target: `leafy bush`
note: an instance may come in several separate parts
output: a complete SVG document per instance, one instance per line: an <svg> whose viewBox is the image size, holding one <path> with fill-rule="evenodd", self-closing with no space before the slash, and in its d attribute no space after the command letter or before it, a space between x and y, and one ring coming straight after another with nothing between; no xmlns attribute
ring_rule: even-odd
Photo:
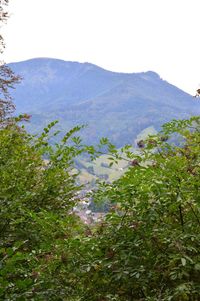
<svg viewBox="0 0 200 301"><path fill-rule="evenodd" d="M105 220L94 229L89 241L91 245L88 266L83 278L84 290L82 300L200 300L200 292L200 193L199 189L200 171L200 117L194 117L189 120L173 121L165 125L162 133L148 138L140 149L140 154L136 155L130 152L128 148L124 148L124 154L130 161L129 170L118 180L111 184L102 183L95 197L97 201L109 200L113 204L112 211L107 214ZM88 250L88 239L85 244ZM116 154L114 149L111 155Z"/></svg>
<svg viewBox="0 0 200 301"><path fill-rule="evenodd" d="M61 142L53 147L48 144L49 132L53 124L46 128L39 138L31 136L14 124L2 129L0 133L0 200L1 204L0 219L0 300L68 300L72 301L147 300L199 300L200 296L200 230L200 194L199 190L200 170L200 117L194 117L189 120L173 121L165 125L161 133L149 137L140 144L138 152L131 152L129 145L122 148L120 152L104 137L101 141L99 147L108 148L111 163L121 159L129 161L129 168L121 178L112 183L102 182L92 194L93 201L109 205L110 209L100 223L85 226L71 211L78 200L78 190L82 188L77 186L76 173L73 167L74 158L86 150L94 158L102 152L91 147L83 147L79 138L71 136L81 128L78 127L67 133Z"/></svg>
<svg viewBox="0 0 200 301"><path fill-rule="evenodd" d="M43 300L48 297L52 299L55 294L57 299L56 291L62 286L62 282L56 283L57 271L64 260L62 256L62 249L59 248L63 243L68 244L70 239L80 232L79 223L79 219L72 214L73 207L78 200L77 194L81 187L78 187L76 183L76 174L73 168L73 161L76 156L80 154L83 150L80 144L80 139L76 137L72 137L81 127L76 127L66 134L61 143L52 147L48 142L50 129L56 123L51 123L43 132L40 137L32 137L16 124L9 125L0 131L0 204L1 208L0 217L0 300L25 300L32 298L39 300ZM66 284L64 286L65 294L67 294L69 289ZM44 156L49 160L43 160ZM71 138L72 142L68 143Z"/></svg>

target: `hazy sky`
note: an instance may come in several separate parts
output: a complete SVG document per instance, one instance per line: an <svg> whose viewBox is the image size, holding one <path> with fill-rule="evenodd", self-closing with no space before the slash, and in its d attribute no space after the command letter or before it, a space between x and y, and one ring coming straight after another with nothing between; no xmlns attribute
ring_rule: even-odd
<svg viewBox="0 0 200 301"><path fill-rule="evenodd" d="M110 70L124 72L138 72L151 70L159 73L162 78L190 93L194 94L200 83L200 0L10 0L9 10L11 14L8 24L4 26L2 31L7 45L3 58L7 63L37 57L49 57L82 62L90 62Z"/></svg>

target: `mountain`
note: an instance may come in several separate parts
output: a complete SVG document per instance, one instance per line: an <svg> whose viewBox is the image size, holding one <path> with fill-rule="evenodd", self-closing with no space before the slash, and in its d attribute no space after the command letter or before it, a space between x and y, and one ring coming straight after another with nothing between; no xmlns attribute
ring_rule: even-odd
<svg viewBox="0 0 200 301"><path fill-rule="evenodd" d="M175 118L186 118L192 115L196 115L200 113L200 106L194 98L171 84L161 79L159 75L151 71L139 73L120 73L108 71L89 63L70 62L61 60L45 58L37 58L21 62L8 64L13 70L24 78L12 93L13 98L16 105L17 113L28 113L32 115L32 119L27 128L34 132L38 132L48 123L54 120L59 120L59 129L65 132L77 124L88 124L88 128L84 129L81 135L87 143L96 143L100 137L105 136L110 138L118 147L128 143L132 143L138 134L147 128L152 127L158 130L163 123Z"/></svg>

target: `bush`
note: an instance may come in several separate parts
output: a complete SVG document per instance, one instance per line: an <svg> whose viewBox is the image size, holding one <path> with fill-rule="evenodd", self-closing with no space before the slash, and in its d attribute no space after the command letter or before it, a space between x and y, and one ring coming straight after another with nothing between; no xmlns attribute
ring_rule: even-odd
<svg viewBox="0 0 200 301"><path fill-rule="evenodd" d="M200 172L200 117L194 117L189 120L173 121L165 125L162 132L158 135L149 137L144 143L144 147L140 149L140 154L136 155L124 147L124 155L130 159L130 163L137 160L137 164L130 164L129 170L118 180L111 184L102 183L95 197L97 201L109 200L113 204L112 211L108 213L105 220L93 230L90 240L91 248L88 256L90 259L83 280L84 291L82 300L193 300L200 300L200 294L200 194L199 188ZM88 247L88 241L86 241L86 250Z"/></svg>
<svg viewBox="0 0 200 301"><path fill-rule="evenodd" d="M79 130L79 126L68 133L60 143L53 147L48 144L49 131L53 124L46 128L40 137L32 137L14 124L0 130L0 200L1 204L0 219L0 284L0 299L5 300L40 300L101 301L118 300L122 301L135 300L200 300L200 230L200 194L199 190L200 168L200 117L194 117L189 120L176 121L166 124L160 134L148 137L144 142L144 146L132 154L128 145L118 152L116 148L105 139L101 141L103 148L108 147L110 158L114 162L122 158L129 161L129 168L121 178L111 183L102 182L92 194L92 200L108 204L110 209L100 223L84 226L71 210L78 199L77 191L82 188L77 186L73 163L75 157L86 150L94 157L100 154L92 147L82 147L80 139L71 136Z"/></svg>
<svg viewBox="0 0 200 301"><path fill-rule="evenodd" d="M61 143L53 147L48 142L50 129L55 123L51 123L38 138L31 136L16 124L5 127L0 132L0 204L1 208L0 215L0 284L0 300L26 300L30 297L40 301L48 298L57 300L57 293L63 285L60 294L64 290L66 295L71 291L68 284L69 279L62 282L62 273L57 277L64 260L61 246L69 244L70 239L81 232L80 221L72 213L73 207L78 200L77 193L80 189L76 183L76 174L73 168L73 159L83 151L80 145L80 139L71 136L81 128L77 127L66 134ZM67 142L72 138L72 143ZM44 160L45 156L49 160ZM55 281L59 278L59 283Z"/></svg>

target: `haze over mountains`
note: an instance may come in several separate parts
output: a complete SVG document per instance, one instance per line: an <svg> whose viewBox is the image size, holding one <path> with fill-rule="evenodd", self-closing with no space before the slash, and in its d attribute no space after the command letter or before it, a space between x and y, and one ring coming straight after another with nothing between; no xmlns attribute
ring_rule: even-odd
<svg viewBox="0 0 200 301"><path fill-rule="evenodd" d="M43 58L39 58L21 62L8 64L15 72L23 77L22 81L12 93L17 110L17 113L28 113L32 115L32 119L28 127L32 132L37 132L41 129L48 123L54 120L59 120L59 129L65 132L75 125L88 124L88 127L82 131L81 135L85 142L93 144L97 142L100 137L105 136L110 138L112 142L118 146L122 146L126 143L133 143L137 135L146 128L153 127L158 130L163 123L175 118L186 118L192 115L196 115L200 114L200 105L192 96L163 80L155 72L133 73L129 74L123 73L118 73L105 70L95 65L87 63L70 62L55 59Z"/></svg>

